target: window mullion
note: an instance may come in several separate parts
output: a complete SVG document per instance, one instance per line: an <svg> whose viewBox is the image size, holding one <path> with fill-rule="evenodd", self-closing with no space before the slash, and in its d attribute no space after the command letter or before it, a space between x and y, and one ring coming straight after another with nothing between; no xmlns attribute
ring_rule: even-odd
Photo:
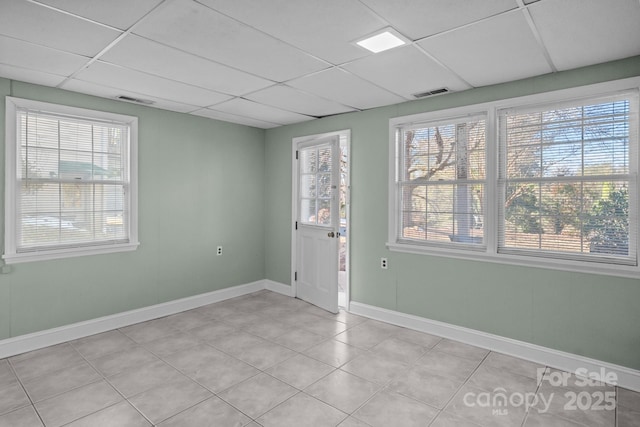
<svg viewBox="0 0 640 427"><path fill-rule="evenodd" d="M62 186L59 182L58 186L58 216L59 220L58 227L58 241L61 242L62 240L62 212L61 212L63 200L62 195ZM57 121L57 144L58 148L57 151L57 159L58 175L61 175L59 170L60 166L61 154L61 144L60 125L60 121Z"/></svg>
<svg viewBox="0 0 640 427"><path fill-rule="evenodd" d="M486 164L486 178L485 190L486 198L485 202L484 231L484 236L489 254L496 254L498 245L500 231L498 225L499 220L502 210L499 205L505 203L500 196L502 193L499 181L499 171L503 169L501 162L500 147L498 129L499 125L495 108L490 108L487 113L486 144L485 162Z"/></svg>

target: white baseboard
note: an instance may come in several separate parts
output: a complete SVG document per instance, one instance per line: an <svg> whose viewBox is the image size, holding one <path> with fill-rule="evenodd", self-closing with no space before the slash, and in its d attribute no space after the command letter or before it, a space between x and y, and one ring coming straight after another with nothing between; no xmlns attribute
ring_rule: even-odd
<svg viewBox="0 0 640 427"><path fill-rule="evenodd" d="M98 318L2 340L0 340L0 359L91 335L158 318L206 305L255 292L266 288L265 279L255 282L231 287L193 296Z"/></svg>
<svg viewBox="0 0 640 427"><path fill-rule="evenodd" d="M294 287L277 282L271 280L265 279L265 289L287 296L294 297L293 292L293 288Z"/></svg>
<svg viewBox="0 0 640 427"><path fill-rule="evenodd" d="M617 386L640 392L640 371L617 365L512 339L446 323L352 301L350 305L350 312L355 314L423 332L447 338L527 360L546 366L563 370L572 373L579 369L585 369L590 373L614 373L617 377Z"/></svg>
<svg viewBox="0 0 640 427"><path fill-rule="evenodd" d="M591 372L597 372L616 373L618 386L640 392L640 371L609 363L467 328L352 301L350 305L350 312L362 316L473 345L566 371L573 372L581 368ZM265 289L292 297L293 287L270 280L261 280L247 284L240 285L150 306L11 338L0 341L0 359L64 342L158 318Z"/></svg>

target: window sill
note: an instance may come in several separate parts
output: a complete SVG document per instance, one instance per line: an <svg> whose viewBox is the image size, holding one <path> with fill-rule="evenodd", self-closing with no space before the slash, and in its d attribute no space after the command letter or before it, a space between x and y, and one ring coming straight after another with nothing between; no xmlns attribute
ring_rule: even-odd
<svg viewBox="0 0 640 427"><path fill-rule="evenodd" d="M49 260L70 258L84 256L133 251L137 249L139 242L134 243L126 243L101 247L100 246L77 248L38 251L23 253L4 254L3 256L6 265L38 261L45 261Z"/></svg>
<svg viewBox="0 0 640 427"><path fill-rule="evenodd" d="M486 251L440 247L434 247L402 243L386 243L387 248L391 251L395 252L435 256L466 260L486 262L509 265L540 268L573 272L613 276L637 279L640 278L640 267L634 266L593 262L568 260L552 258L490 253Z"/></svg>

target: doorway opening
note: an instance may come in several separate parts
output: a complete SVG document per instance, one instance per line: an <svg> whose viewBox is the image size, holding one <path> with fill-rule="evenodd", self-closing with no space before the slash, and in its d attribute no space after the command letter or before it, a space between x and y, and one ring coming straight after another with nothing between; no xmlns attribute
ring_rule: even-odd
<svg viewBox="0 0 640 427"><path fill-rule="evenodd" d="M339 260L338 283L338 303L339 307L348 309L347 305L349 288L348 283L349 250L348 252L349 226L350 185L349 176L349 145L346 135L341 135L340 140L340 181L339 185L340 215L339 240Z"/></svg>

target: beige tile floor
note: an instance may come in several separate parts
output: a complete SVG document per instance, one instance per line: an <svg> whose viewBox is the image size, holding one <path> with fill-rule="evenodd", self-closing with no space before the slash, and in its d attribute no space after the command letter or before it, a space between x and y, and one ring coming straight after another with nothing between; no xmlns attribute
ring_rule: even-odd
<svg viewBox="0 0 640 427"><path fill-rule="evenodd" d="M573 376L562 386L553 385L549 379L558 378L557 372L547 369L548 376L537 381L538 364L342 312L335 316L306 303L263 290L247 296L0 360L0 427L125 426L197 427L218 426L333 426L350 427L471 426L599 426L640 426L640 393L601 384L583 385ZM499 407L500 399L492 401L502 393L512 403ZM518 397L538 403L528 409Z"/></svg>

